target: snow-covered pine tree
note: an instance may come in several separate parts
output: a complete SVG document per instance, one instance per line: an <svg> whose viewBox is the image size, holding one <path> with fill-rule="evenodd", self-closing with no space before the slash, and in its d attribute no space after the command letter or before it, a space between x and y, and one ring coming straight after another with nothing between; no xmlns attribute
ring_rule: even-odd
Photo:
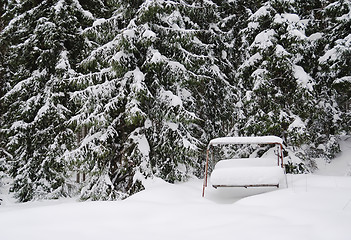
<svg viewBox="0 0 351 240"><path fill-rule="evenodd" d="M75 64L79 59L84 47L84 40L80 34L80 29L88 24L91 19L90 14L82 9L78 1L30 1L16 2L8 12L14 16L1 33L0 38L1 46L6 48L2 62L2 67L6 91L1 98L2 107L7 110L2 114L2 132L6 139L5 149L14 159L8 159L10 167L9 171L14 180L13 190L20 201L26 201L41 198L56 198L60 196L66 196L71 192L66 177L67 164L63 158L65 152L71 147L74 135L72 131L68 128L66 122L70 114L68 98L69 86L62 79L75 75Z"/></svg>
<svg viewBox="0 0 351 240"><path fill-rule="evenodd" d="M89 38L91 46L97 46L81 64L82 75L69 81L77 88L72 94L77 110L71 120L76 132L86 129L84 135L71 155L76 161L77 169L88 174L82 190L82 198L105 199L122 198L142 188L138 177L157 176L171 182L183 180L189 175L202 173L201 161L205 154L201 151L202 143L208 142L209 136L223 135L230 130L232 122L232 112L228 106L234 102L235 94L223 70L229 71L230 64L226 56L224 38L217 25L220 20L216 13L217 5L209 3L196 2L191 5L180 1L149 1L142 3L120 2L112 17L107 19L97 19L91 28L86 29L84 35Z"/></svg>
<svg viewBox="0 0 351 240"><path fill-rule="evenodd" d="M330 113L331 123L328 127L331 129L330 135L337 134L341 131L347 134L351 131L350 127L351 115L350 117L351 101L351 71L349 66L351 65L351 36L350 32L351 26L351 1L335 1L326 6L323 12L323 17L328 25L325 35L326 40L323 55L319 57L318 61L320 66L323 71L318 74L319 79L322 85L327 89L329 89L329 98L331 98L335 101L331 103L329 109L336 108Z"/></svg>
<svg viewBox="0 0 351 240"><path fill-rule="evenodd" d="M240 134L245 135L276 135L284 138L287 144L299 147L311 141L308 130L308 125L310 114L316 111L313 95L314 80L305 70L300 60L303 53L306 39L304 22L296 13L294 8L289 1L266 1L258 10L249 16L246 27L241 32L242 45L241 50L246 57L238 69L237 76L243 87L243 112L247 119L243 119Z"/></svg>
<svg viewBox="0 0 351 240"><path fill-rule="evenodd" d="M300 0L299 11L304 13L309 20L307 26L308 42L306 49L303 53L301 61L306 67L305 68L315 81L314 89L316 102L316 112L310 116L309 129L313 144L309 145L314 157L320 156L329 161L340 151L337 134L347 134L348 124L350 120L347 108L347 87L340 91L339 79L344 79L350 74L343 70L348 63L349 53L348 47L343 44L343 39L350 33L346 30L350 25L348 16L350 11L349 3L342 1L321 1L306 3ZM347 46L347 41L344 40ZM341 43L338 48L338 43Z"/></svg>
<svg viewBox="0 0 351 240"><path fill-rule="evenodd" d="M57 0L53 1L6 1L0 8L0 77L5 80L0 82L0 141L1 155L15 180L14 188L20 200L25 201L34 198L54 197L70 194L64 186L71 186L74 173L80 183L82 199L121 199L143 188L141 180L150 176L158 176L170 182L182 180L193 174L201 175L205 144L213 137L232 135L255 135L274 134L283 137L288 145L293 145L303 159L324 155L328 160L338 151L337 134L350 132L350 49L350 1L255 0L169 1L100 1ZM307 161L312 169L314 161Z"/></svg>
<svg viewBox="0 0 351 240"><path fill-rule="evenodd" d="M6 158L4 146L5 144L5 140L4 133L2 129L3 123L3 117L2 117L5 112L5 110L1 100L0 101L0 187L2 184L2 178L5 174L6 170L5 166ZM3 82L5 72L3 67L4 63L3 62L4 58L5 50L4 46L0 46L0 99L2 98L5 93L6 84L4 80ZM6 24L5 15L8 3L9 2L5 1L0 5L0 32L1 32Z"/></svg>
<svg viewBox="0 0 351 240"><path fill-rule="evenodd" d="M144 83L145 76L140 70L137 63L139 57L143 57L138 51L138 43L134 38L138 31L131 20L138 8L134 9L126 2L115 2L113 16L107 19L101 18L96 19L91 27L84 30L83 35L88 38L88 44L91 48L90 54L80 64L80 76L70 79L70 84L73 88L71 98L74 104L73 115L70 120L72 129L77 133L77 139L74 150L68 155L72 165L72 170L85 177L79 180L82 188L81 195L82 199L106 200L121 199L143 188L134 175L140 165L141 161L148 161L148 143L141 128L144 124L145 114L139 107L141 101L148 97L148 91Z"/></svg>

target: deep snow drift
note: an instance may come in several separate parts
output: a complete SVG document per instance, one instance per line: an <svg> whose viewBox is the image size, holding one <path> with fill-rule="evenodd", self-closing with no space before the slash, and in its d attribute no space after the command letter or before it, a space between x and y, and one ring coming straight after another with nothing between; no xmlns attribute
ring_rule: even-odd
<svg viewBox="0 0 351 240"><path fill-rule="evenodd" d="M202 180L193 179L186 183L170 185L159 179L147 180L146 185L147 189L123 201L115 202L78 202L74 199L63 199L55 201L47 201L16 204L12 202L11 198L2 191L3 203L0 207L0 239L5 240L78 239L92 240L101 239L203 239L216 239L220 238L241 239L290 239L327 240L331 239L350 240L351 218L351 176L344 176L351 162L351 138L341 144L343 153L330 164L318 163L323 166L318 172L312 175L288 175L289 188L276 190L275 188L259 189L219 189L207 188L205 198L201 198L202 188Z"/></svg>

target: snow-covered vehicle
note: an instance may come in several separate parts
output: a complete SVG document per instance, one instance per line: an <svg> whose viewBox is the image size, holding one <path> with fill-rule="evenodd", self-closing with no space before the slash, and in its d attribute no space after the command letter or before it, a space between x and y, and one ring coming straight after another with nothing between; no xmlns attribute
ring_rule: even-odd
<svg viewBox="0 0 351 240"><path fill-rule="evenodd" d="M248 158L226 159L218 161L215 166L211 174L210 180L211 184L214 188L223 187L275 187L279 188L280 184L284 183L287 184L286 180L285 169L283 163L283 141L281 138L274 136L263 136L261 137L227 137L212 139L208 145L207 152L205 174L202 197L204 196L205 188L207 187L209 167L209 156L213 146L236 144L272 144L278 146L277 158Z"/></svg>

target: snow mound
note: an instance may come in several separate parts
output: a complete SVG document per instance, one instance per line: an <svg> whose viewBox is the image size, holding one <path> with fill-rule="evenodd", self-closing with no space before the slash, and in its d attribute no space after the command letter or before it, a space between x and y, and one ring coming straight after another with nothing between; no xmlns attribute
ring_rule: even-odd
<svg viewBox="0 0 351 240"><path fill-rule="evenodd" d="M284 180L284 170L277 165L277 159L269 158L246 158L241 159L234 159L222 160L217 163L211 175L210 181L213 186L218 185L240 186L263 185L277 185Z"/></svg>
<svg viewBox="0 0 351 240"><path fill-rule="evenodd" d="M257 166L273 166L278 164L277 159L269 158L239 158L237 159L230 159L222 160L217 163L215 167L215 169L222 168L244 167Z"/></svg>
<svg viewBox="0 0 351 240"><path fill-rule="evenodd" d="M238 186L266 185L278 185L284 178L284 174L283 169L278 166L271 167L249 167L227 168L222 168L214 170L211 176L210 181L213 186L219 185Z"/></svg>

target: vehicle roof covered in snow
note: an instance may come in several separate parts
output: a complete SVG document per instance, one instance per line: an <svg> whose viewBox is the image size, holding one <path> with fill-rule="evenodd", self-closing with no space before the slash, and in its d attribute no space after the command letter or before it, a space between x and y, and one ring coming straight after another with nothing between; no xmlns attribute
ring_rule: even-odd
<svg viewBox="0 0 351 240"><path fill-rule="evenodd" d="M211 140L208 146L208 148L212 145L217 145L236 144L283 144L283 140L279 137L275 136L260 136L258 137L226 137L216 138Z"/></svg>

